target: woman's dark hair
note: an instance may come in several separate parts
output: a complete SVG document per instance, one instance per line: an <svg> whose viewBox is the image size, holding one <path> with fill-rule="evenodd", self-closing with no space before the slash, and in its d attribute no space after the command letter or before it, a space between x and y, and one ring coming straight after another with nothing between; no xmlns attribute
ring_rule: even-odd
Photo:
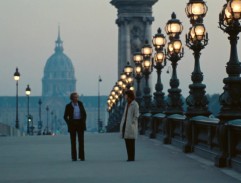
<svg viewBox="0 0 241 183"><path fill-rule="evenodd" d="M125 93L128 97L129 98L132 100L136 99L135 98L135 95L133 91L132 90L128 90L126 91L125 92Z"/></svg>

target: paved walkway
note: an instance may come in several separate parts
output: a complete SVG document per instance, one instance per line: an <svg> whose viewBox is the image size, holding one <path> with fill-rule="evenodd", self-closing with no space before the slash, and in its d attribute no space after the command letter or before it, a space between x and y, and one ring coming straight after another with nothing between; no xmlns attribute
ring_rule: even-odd
<svg viewBox="0 0 241 183"><path fill-rule="evenodd" d="M241 179L241 174L228 169L220 169L215 167L212 162L200 158L194 155L183 154L179 149L169 145L162 145L159 141L150 139L144 136L140 136L136 145L136 162L126 162L126 153L123 139L119 139L119 134L94 134L88 133L85 135L86 145L86 162L78 161L73 163L70 159L70 145L68 136L49 136L13 137L0 137L0 183L78 183L156 183L176 183L180 182L191 183L240 183Z"/></svg>

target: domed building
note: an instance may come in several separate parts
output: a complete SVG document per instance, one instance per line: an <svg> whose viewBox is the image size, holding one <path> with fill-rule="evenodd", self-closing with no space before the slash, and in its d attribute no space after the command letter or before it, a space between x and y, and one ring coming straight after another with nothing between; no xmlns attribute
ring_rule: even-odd
<svg viewBox="0 0 241 183"><path fill-rule="evenodd" d="M69 96L71 92L76 91L76 81L74 68L72 62L69 57L65 54L63 52L63 42L60 37L60 31L58 31L58 36L56 41L55 52L54 54L50 56L46 63L44 70L44 75L42 79L42 96L45 97L52 97L50 96L58 97Z"/></svg>
<svg viewBox="0 0 241 183"><path fill-rule="evenodd" d="M42 96L30 96L29 105L29 109L26 103L26 96L18 96L19 114L19 129L23 134L27 134L27 124L28 122L27 117L27 110L32 117L32 122L28 124L33 127L33 134L46 134L46 132L59 133L67 134L67 127L63 117L66 104L70 102L69 95L76 90L76 82L75 71L71 60L63 51L63 42L60 37L60 30L58 33L54 52L47 60L44 69L42 81ZM100 98L100 117L106 125L107 115L106 110L106 104L107 96L90 96L81 95L80 98L84 105L87 113L87 131L97 131L98 109L98 101ZM14 127L16 122L16 116L12 114L16 111L16 96L0 96L0 124L6 124ZM5 134L9 134L11 130L7 130ZM0 133L1 135L1 128Z"/></svg>

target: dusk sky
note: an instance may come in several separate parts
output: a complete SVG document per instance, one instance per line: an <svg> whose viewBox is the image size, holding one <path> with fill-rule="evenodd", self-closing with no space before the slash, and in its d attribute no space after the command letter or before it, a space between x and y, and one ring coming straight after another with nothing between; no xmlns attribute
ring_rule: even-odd
<svg viewBox="0 0 241 183"><path fill-rule="evenodd" d="M103 80L101 84L101 95L108 95L118 78L117 73L117 64L118 28L115 22L117 15L117 11L115 7L110 4L110 0L0 0L0 84L1 88L0 92L0 96L15 96L16 92L16 84L12 77L17 66L21 75L19 83L19 95L25 95L25 89L28 83L32 91L31 96L40 96L42 92L42 80L44 67L48 58L54 53L55 41L57 39L58 25L60 25L61 31L61 39L63 40L64 52L71 59L75 69L75 74L77 81L77 92L84 95L97 95L98 81L98 77L100 74ZM218 16L226 0L206 0L208 8L208 12L204 20L205 25L209 35L209 43L202 52L201 59L201 69L204 74L204 79L203 83L207 86L206 90L208 94L218 93L222 93L224 85L222 79L227 76L225 69L230 53L230 45L228 39L228 35L218 28ZM188 85L191 84L191 75L194 65L194 59L192 54L192 50L185 46L185 35L191 25L185 13L185 7L189 0L176 0L166 1L160 0L153 6L153 15L155 19L152 25L152 35L155 34L158 27L162 28L164 33L164 28L166 23L171 17L172 11L176 12L178 18L183 24L184 28L181 38L184 45L185 54L178 65L178 76L183 95L186 97L189 91ZM167 67L171 65L169 61L162 74L162 81L164 85L164 91L167 95L167 89L170 89L169 80L171 75L166 73ZM156 81L156 73L154 70L152 78L153 88ZM239 57L241 54L241 45L239 40L238 47Z"/></svg>

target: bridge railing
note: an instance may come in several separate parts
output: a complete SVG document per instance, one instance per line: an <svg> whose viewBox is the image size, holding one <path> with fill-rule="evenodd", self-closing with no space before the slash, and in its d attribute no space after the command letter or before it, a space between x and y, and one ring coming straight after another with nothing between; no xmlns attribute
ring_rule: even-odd
<svg viewBox="0 0 241 183"><path fill-rule="evenodd" d="M226 149L227 147L227 153L228 157L227 159L227 163L229 166L238 167L241 169L241 119L236 119L238 120L233 120L228 122L227 125L227 144Z"/></svg>
<svg viewBox="0 0 241 183"><path fill-rule="evenodd" d="M20 136L21 134L20 130L17 129L11 126L6 124L0 123L0 136Z"/></svg>
<svg viewBox="0 0 241 183"><path fill-rule="evenodd" d="M186 116L178 114L169 115L164 117L165 116L161 115L142 116L140 127L141 127L140 134L144 134L150 136L150 138L157 138L163 141L164 144L172 144L181 148L182 148L184 153L194 153L205 158L212 160L216 166L221 167L225 167L229 166L241 172L241 119L233 120L226 123L222 124L218 118L209 117L203 116L196 116L189 119Z"/></svg>
<svg viewBox="0 0 241 183"><path fill-rule="evenodd" d="M212 118L204 116L196 116L190 119L191 125L191 134L192 132L191 147L192 151L199 153L199 152L207 158L214 160L215 160L215 158L218 154L220 150L218 139L218 133L217 128L219 123L219 119L215 118Z"/></svg>

